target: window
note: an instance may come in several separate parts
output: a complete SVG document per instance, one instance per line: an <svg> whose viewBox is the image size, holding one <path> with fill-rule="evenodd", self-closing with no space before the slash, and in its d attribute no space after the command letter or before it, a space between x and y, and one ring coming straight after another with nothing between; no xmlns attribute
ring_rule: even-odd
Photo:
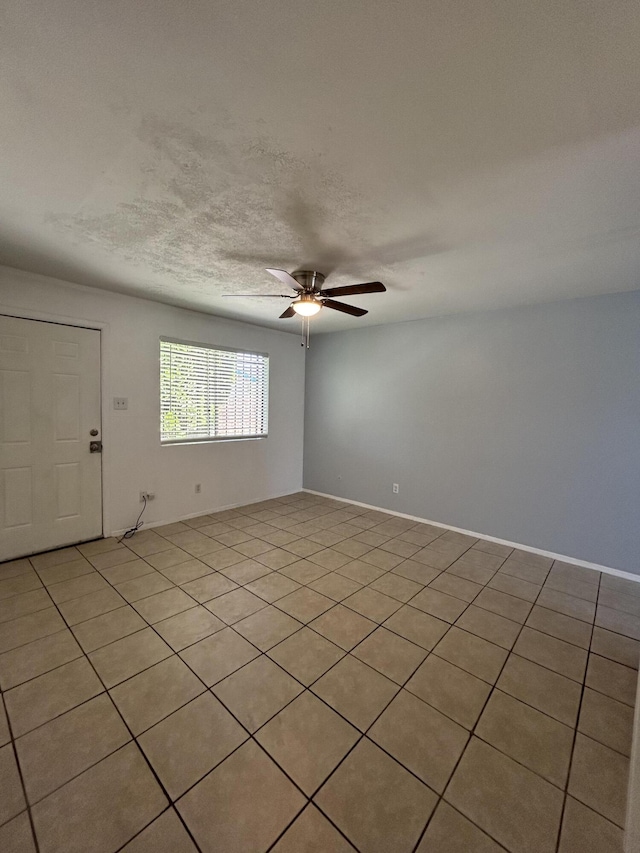
<svg viewBox="0 0 640 853"><path fill-rule="evenodd" d="M160 343L161 405L161 443L169 443L264 437L268 432L268 392L269 358L266 354L228 349L161 338Z"/></svg>

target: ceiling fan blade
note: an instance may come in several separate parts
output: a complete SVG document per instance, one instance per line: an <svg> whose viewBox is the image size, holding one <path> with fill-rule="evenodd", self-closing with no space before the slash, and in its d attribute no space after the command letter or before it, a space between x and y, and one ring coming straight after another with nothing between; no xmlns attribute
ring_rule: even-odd
<svg viewBox="0 0 640 853"><path fill-rule="evenodd" d="M325 307L340 311L353 316L362 316L368 313L367 310L335 301L331 299L323 299L322 302Z"/></svg>
<svg viewBox="0 0 640 853"><path fill-rule="evenodd" d="M386 291L385 286L379 281L366 283L332 288L319 291L322 296L341 296L382 292Z"/></svg>
<svg viewBox="0 0 640 853"><path fill-rule="evenodd" d="M284 319L293 317L296 313L291 305L280 315L279 319Z"/></svg>
<svg viewBox="0 0 640 853"><path fill-rule="evenodd" d="M222 294L223 297L249 297L272 298L281 298L292 299L293 297L287 294L269 294L247 293L236 293L234 294Z"/></svg>
<svg viewBox="0 0 640 853"><path fill-rule="evenodd" d="M287 272L281 269L267 268L265 270L285 284L297 291L302 290L302 289L296 280Z"/></svg>

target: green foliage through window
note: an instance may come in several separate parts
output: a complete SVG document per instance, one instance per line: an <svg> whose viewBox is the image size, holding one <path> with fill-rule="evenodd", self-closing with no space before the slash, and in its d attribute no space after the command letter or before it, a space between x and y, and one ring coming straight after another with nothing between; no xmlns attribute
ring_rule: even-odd
<svg viewBox="0 0 640 853"><path fill-rule="evenodd" d="M268 429L268 401L269 357L265 354L209 347L203 344L193 344L161 338L160 345L161 438L163 443L267 436Z"/></svg>

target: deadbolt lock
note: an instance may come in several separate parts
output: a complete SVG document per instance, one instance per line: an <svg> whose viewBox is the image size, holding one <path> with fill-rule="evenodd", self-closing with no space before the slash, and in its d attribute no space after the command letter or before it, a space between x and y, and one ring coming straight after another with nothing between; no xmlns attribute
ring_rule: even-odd
<svg viewBox="0 0 640 853"><path fill-rule="evenodd" d="M90 441L89 447L90 453L102 453L102 441Z"/></svg>

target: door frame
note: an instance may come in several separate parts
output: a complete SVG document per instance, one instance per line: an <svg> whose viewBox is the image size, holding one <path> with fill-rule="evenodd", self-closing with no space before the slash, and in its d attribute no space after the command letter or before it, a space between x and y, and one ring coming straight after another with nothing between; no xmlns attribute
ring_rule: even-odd
<svg viewBox="0 0 640 853"><path fill-rule="evenodd" d="M110 492L110 467L109 462L111 450L111 420L106 416L109 409L106 404L107 400L106 392L110 387L109 367L104 355L111 336L110 324L106 322L57 314L49 312L21 309L15 308L0 302L0 315L20 319L51 323L98 331L100 335L100 425L103 448L101 456L101 513L102 537L110 535L105 531L110 531L110 524L108 508L108 500Z"/></svg>

